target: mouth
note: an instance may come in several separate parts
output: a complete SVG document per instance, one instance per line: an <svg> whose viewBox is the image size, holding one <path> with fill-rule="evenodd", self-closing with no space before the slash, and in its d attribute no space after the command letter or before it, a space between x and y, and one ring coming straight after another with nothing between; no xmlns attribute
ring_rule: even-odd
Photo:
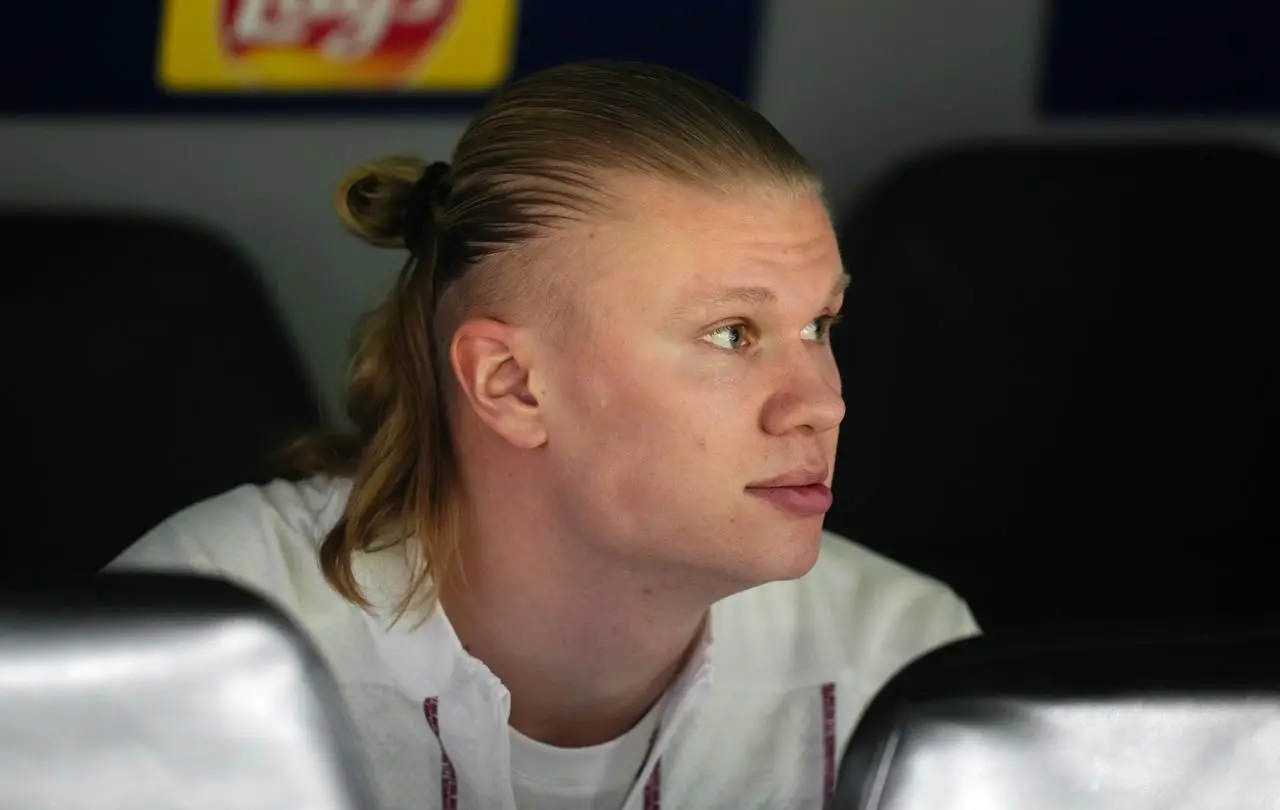
<svg viewBox="0 0 1280 810"><path fill-rule="evenodd" d="M794 471L770 479L749 485L746 490L750 495L762 499L784 512L801 517L812 517L824 515L831 507L833 500L832 492L826 483L829 476L829 469L814 468Z"/></svg>

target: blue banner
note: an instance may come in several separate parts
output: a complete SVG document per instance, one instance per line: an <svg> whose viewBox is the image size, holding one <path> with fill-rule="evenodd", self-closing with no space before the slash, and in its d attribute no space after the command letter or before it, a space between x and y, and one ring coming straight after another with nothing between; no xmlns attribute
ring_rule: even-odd
<svg viewBox="0 0 1280 810"><path fill-rule="evenodd" d="M1097 117L1138 115L1152 117L1256 116L1280 112L1280 3L1275 0L1053 0L1049 19L1047 53L1040 97L1041 108L1046 114Z"/></svg>

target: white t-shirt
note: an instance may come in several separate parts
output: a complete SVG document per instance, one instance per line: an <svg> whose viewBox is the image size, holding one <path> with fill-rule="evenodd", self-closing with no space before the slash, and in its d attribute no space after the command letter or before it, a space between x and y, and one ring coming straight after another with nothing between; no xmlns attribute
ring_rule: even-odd
<svg viewBox="0 0 1280 810"><path fill-rule="evenodd" d="M513 729L509 731L511 746L511 774L516 803L519 810L616 810L620 809L643 767L654 734L657 730L662 701L659 701L638 724L618 739L592 747L572 749L556 748L531 739Z"/></svg>
<svg viewBox="0 0 1280 810"><path fill-rule="evenodd" d="M658 810L662 808L761 810L820 810L831 793L841 749L870 699L900 667L932 648L978 631L967 607L948 588L839 537L825 535L819 561L806 577L750 589L713 605L707 636L652 714L623 738L593 749L561 751L521 738L509 729L510 694L486 666L464 650L442 609L423 621L391 622L405 583L403 548L358 556L354 572L373 608L367 612L342 599L325 583L316 554L320 541L341 516L351 486L344 480L319 478L304 482L241 487L186 509L156 527L112 564L111 569L202 573L225 578L272 600L299 624L329 665L357 733L383 810Z"/></svg>

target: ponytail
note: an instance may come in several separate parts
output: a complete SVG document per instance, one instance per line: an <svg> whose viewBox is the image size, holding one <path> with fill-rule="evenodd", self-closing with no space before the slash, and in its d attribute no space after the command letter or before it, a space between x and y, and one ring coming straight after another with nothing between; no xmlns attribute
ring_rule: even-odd
<svg viewBox="0 0 1280 810"><path fill-rule="evenodd" d="M338 212L349 229L372 244L384 247L411 247L411 254L386 300L366 317L358 333L346 396L348 414L355 427L354 434L324 433L303 437L284 448L273 461L276 474L295 479L315 475L350 477L353 486L344 513L319 547L320 565L329 584L349 601L367 608L370 604L355 577L353 562L358 553L375 551L413 540L418 547L411 582L398 611L400 615L420 600L429 609L438 594L438 585L455 564L461 525L460 482L441 389L433 325L441 236L438 189L444 174L436 163L425 173L420 162L405 158L393 158L357 168L340 184L336 197Z"/></svg>

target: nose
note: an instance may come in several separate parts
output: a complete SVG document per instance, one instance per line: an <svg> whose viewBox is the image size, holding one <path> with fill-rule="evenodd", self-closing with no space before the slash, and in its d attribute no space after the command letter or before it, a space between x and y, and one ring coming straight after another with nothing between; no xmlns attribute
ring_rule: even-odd
<svg viewBox="0 0 1280 810"><path fill-rule="evenodd" d="M838 369L829 354L820 354L809 349L804 356L793 356L782 361L774 390L766 401L761 414L761 426L768 434L781 436L797 431L819 435L836 429L845 417L845 403L842 395Z"/></svg>

